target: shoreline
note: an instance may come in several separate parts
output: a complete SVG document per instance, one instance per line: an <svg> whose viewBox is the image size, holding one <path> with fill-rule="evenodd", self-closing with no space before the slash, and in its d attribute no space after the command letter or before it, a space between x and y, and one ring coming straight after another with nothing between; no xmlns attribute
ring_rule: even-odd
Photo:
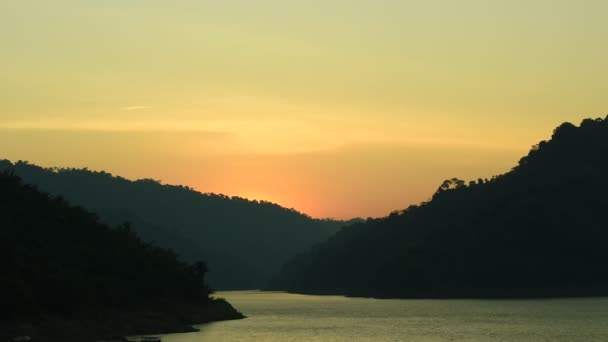
<svg viewBox="0 0 608 342"><path fill-rule="evenodd" d="M452 295L444 295L426 296L426 295L402 297L389 295L385 296L352 294L338 292L324 291L314 292L316 291L302 292L273 289L271 290L261 290L261 292L273 292L297 295L340 297L355 299L397 300L489 300L487 301L536 300L585 299L602 298L608 298L608 293L600 293L578 294L579 293L565 294L521 295L511 295L513 296L504 295L500 296L479 294L480 295L464 295L460 296Z"/></svg>
<svg viewBox="0 0 608 342"><path fill-rule="evenodd" d="M193 326L213 322L242 319L247 318L224 299L215 298L203 306L186 303L167 302L135 310L116 311L118 310L92 312L84 317L70 318L47 316L34 320L28 321L6 322L7 326L1 328L0 339L9 341L18 336L29 336L32 342L68 342L127 341L127 336L157 335L192 332L200 331Z"/></svg>

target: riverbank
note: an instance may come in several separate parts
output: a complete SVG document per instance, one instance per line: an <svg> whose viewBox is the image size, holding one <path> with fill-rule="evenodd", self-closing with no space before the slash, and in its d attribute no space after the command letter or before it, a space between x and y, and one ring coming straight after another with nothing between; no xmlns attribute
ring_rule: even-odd
<svg viewBox="0 0 608 342"><path fill-rule="evenodd" d="M604 298L608 297L608 292L604 289L599 289L596 291L589 291L585 292L577 291L566 291L558 289L538 290L536 291L532 290L516 292L518 290L490 290L482 289L477 292L474 290L467 291L435 292L430 291L417 293L413 293L408 296L372 294L363 292L341 291L334 291L330 290L324 291L307 290L297 291L274 289L267 290L267 292L276 292L297 295L320 296L339 296L347 298L375 299L392 300L506 300L548 300L569 299Z"/></svg>
<svg viewBox="0 0 608 342"><path fill-rule="evenodd" d="M5 341L10 341L17 336L31 336L31 342L90 342L103 340L114 341L124 340L124 336L165 334L198 331L193 325L217 321L234 320L246 317L223 299L214 299L204 306L172 302L159 303L135 310L121 311L105 311L91 312L84 317L70 318L47 316L31 322L4 322L0 328L0 340Z"/></svg>

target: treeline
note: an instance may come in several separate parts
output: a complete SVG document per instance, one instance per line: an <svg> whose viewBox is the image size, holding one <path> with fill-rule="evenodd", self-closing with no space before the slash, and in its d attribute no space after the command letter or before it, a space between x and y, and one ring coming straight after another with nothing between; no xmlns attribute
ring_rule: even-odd
<svg viewBox="0 0 608 342"><path fill-rule="evenodd" d="M332 220L318 220L296 211L265 201L253 201L237 197L198 192L186 186L164 185L152 179L132 181L103 172L97 172L86 169L52 168L42 168L22 161L14 163L5 160L0 162L0 170L11 170L21 177L25 183L32 184L49 193L62 196L71 202L82 206L99 214L103 223L116 224L126 221L132 222L132 229L146 241L164 247L173 249L187 260L207 259L209 267L209 281L212 287L218 289L253 289L265 287L272 274L276 273L282 264L298 252L327 239L347 222Z"/></svg>
<svg viewBox="0 0 608 342"><path fill-rule="evenodd" d="M608 250L604 244L608 239L608 123L607 119L584 119L579 128L567 122L555 129L551 140L538 143L510 172L496 177L468 182L457 179L446 180L428 202L395 212L384 218L371 220L344 228L326 242L291 260L273 280L271 288L302 293L341 294L355 296L418 298L583 296L608 295Z"/></svg>
<svg viewBox="0 0 608 342"><path fill-rule="evenodd" d="M86 318L96 321L109 310L120 313L151 309L162 314L167 305L182 305L204 308L212 305L211 292L206 283L206 264L201 261L191 264L180 261L174 252L142 242L126 223L113 228L99 222L96 215L79 207L71 206L63 198L50 196L29 185L23 185L17 176L9 172L1 172L0 177L0 259L3 265L0 277L1 327L15 329L24 321L31 327L51 317L55 319L79 321ZM137 331L137 323L133 317L127 317L124 322L113 322L110 316L108 326L130 324L133 331ZM218 315L217 319L239 318L235 310L231 315Z"/></svg>

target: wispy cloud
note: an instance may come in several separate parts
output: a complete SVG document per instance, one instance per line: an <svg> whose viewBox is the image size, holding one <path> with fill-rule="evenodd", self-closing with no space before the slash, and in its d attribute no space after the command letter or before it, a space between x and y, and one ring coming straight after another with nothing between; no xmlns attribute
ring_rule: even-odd
<svg viewBox="0 0 608 342"><path fill-rule="evenodd" d="M128 111L132 111L149 109L153 107L150 106L142 105L134 105L130 106L126 106L121 108L121 110Z"/></svg>
<svg viewBox="0 0 608 342"><path fill-rule="evenodd" d="M208 133L209 135L222 136L227 134L226 130L197 121L180 121L158 120L135 120L131 119L121 120L76 120L54 119L47 119L45 120L24 120L0 121L0 129L25 130L69 131L117 132L151 132L149 133L161 132L172 133L170 132Z"/></svg>
<svg viewBox="0 0 608 342"><path fill-rule="evenodd" d="M459 148L471 150L494 149L525 150L528 144L515 141L506 135L490 134L483 129L483 123L470 122L464 127L457 127L463 123L438 113L428 113L432 118L425 121L416 119L420 112L405 110L391 112L371 111L365 108L354 108L336 105L324 106L262 96L249 96L229 91L219 91L205 99L197 114L177 114L169 116L152 115L147 112L108 118L93 117L16 120L0 120L0 129L93 132L172 133L172 138L180 140L182 135L203 137L205 142L218 142L216 149L224 153L228 151L251 154L302 154L323 151L335 151L351 146L413 146L421 148ZM121 108L126 111L144 110L152 107L143 105L134 105ZM386 115L385 120L376 120L379 115Z"/></svg>

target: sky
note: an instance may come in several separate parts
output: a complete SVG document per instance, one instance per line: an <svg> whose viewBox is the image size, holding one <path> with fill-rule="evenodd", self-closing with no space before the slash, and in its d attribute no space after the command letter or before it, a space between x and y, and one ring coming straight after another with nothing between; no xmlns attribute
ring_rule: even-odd
<svg viewBox="0 0 608 342"><path fill-rule="evenodd" d="M87 167L134 179L151 178L170 184L185 184L198 190L272 201L317 217L376 217L429 199L444 179L455 177L467 180L488 177L509 171L533 144L550 137L552 130L563 121L578 123L585 117L605 117L608 112L608 48L607 1L514 0L506 1L309 0L305 1L263 0L104 0L4 0L0 2L0 158L26 161L44 166Z"/></svg>

